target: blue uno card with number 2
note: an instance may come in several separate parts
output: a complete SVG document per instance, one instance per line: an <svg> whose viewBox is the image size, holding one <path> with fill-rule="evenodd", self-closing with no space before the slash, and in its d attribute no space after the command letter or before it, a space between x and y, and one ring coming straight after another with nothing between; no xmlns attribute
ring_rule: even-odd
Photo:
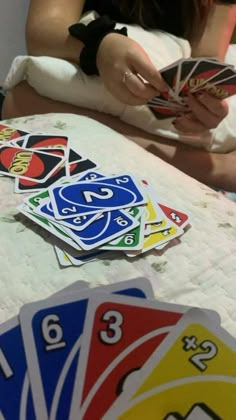
<svg viewBox="0 0 236 420"><path fill-rule="evenodd" d="M120 283L113 285L101 287L88 291L81 291L57 297L52 300L43 301L26 305L22 309L20 313L20 319L31 385L36 415L38 419L57 419L57 420L69 418L69 413L76 370L78 362L84 323L86 315L87 305L89 297L96 291L106 291L109 293L118 293L138 297L147 298L153 298L153 293L149 282L145 279L137 279Z"/></svg>
<svg viewBox="0 0 236 420"><path fill-rule="evenodd" d="M121 177L105 178L92 182L88 182L84 181L62 186L52 187L49 191L55 217L59 219L64 219L76 215L82 215L124 208L136 205L140 205L146 203L146 199L133 179L129 176Z"/></svg>
<svg viewBox="0 0 236 420"><path fill-rule="evenodd" d="M90 215L85 215L72 217L65 220L62 220L60 223L64 226L70 229L73 229L77 231L80 231L84 229L91 223L100 215L96 214L88 214ZM40 205L40 206L35 209L36 212L46 218L55 222L56 221L54 215L54 214L51 203L49 199L45 199Z"/></svg>

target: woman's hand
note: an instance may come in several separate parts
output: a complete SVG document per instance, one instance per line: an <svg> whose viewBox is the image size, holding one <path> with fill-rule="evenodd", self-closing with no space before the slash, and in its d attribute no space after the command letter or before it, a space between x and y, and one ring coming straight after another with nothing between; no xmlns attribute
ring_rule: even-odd
<svg viewBox="0 0 236 420"><path fill-rule="evenodd" d="M214 97L206 92L200 92L194 95L189 93L187 101L191 111L185 114L179 115L173 122L174 127L179 131L188 134L198 134L210 129L216 128L223 119L227 116L228 112L228 105L226 101L218 99Z"/></svg>
<svg viewBox="0 0 236 420"><path fill-rule="evenodd" d="M106 87L117 99L126 104L135 105L141 105L147 103L147 101L160 93L167 90L165 83L158 71L152 63L147 55L140 45L128 37L115 33L111 33L104 37L99 47L97 55L97 65L101 79Z"/></svg>

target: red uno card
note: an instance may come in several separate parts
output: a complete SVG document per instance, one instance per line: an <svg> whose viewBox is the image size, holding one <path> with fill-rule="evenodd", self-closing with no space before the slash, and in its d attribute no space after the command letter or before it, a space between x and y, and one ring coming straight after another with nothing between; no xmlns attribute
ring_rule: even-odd
<svg viewBox="0 0 236 420"><path fill-rule="evenodd" d="M43 182L48 179L53 172L61 165L64 159L62 156L53 155L39 151L22 148L12 147L6 146L2 146L0 149L0 173L6 175L13 177L20 177L25 179L34 180L38 182Z"/></svg>
<svg viewBox="0 0 236 420"><path fill-rule="evenodd" d="M231 69L226 64L213 61L204 59L200 59L185 78L181 78L179 96L185 96L189 93L187 92L199 89L204 86L207 82L228 68ZM184 62L181 67L184 69Z"/></svg>
<svg viewBox="0 0 236 420"><path fill-rule="evenodd" d="M74 390L70 419L100 420L107 410L121 393L128 381L128 377L138 371L167 335L172 328L179 320L189 307L159 303L154 301L142 302L142 299L103 295L99 295L92 297L89 303L84 331L82 348L80 353L79 362Z"/></svg>
<svg viewBox="0 0 236 420"><path fill-rule="evenodd" d="M234 76L218 82L210 84L210 83L206 85L205 90L211 95L220 99L225 99L236 94L236 73Z"/></svg>
<svg viewBox="0 0 236 420"><path fill-rule="evenodd" d="M178 226L183 228L190 223L189 222L189 215L186 214L175 209L169 207L163 204L159 203L158 204L159 206L167 218L172 222Z"/></svg>
<svg viewBox="0 0 236 420"><path fill-rule="evenodd" d="M170 87L171 91L175 93L178 87L180 75L180 68L181 70L180 64L182 60L180 60L176 62L165 68L160 71L160 73L162 77L168 86Z"/></svg>
<svg viewBox="0 0 236 420"><path fill-rule="evenodd" d="M28 134L27 132L21 130L17 130L16 128L3 124L0 124L0 141L3 142L13 140Z"/></svg>
<svg viewBox="0 0 236 420"><path fill-rule="evenodd" d="M44 149L49 147L50 148L62 148L67 149L68 145L68 137L66 136L49 135L43 134L29 134L25 139L24 146L25 148Z"/></svg>
<svg viewBox="0 0 236 420"><path fill-rule="evenodd" d="M176 117L179 111L166 106L167 107L157 104L148 104L149 109L150 109L157 119L164 120L162 119L174 118Z"/></svg>

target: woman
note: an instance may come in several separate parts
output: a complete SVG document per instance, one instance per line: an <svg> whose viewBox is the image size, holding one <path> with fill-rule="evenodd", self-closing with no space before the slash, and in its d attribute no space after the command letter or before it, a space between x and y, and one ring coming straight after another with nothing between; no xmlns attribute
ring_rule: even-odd
<svg viewBox="0 0 236 420"><path fill-rule="evenodd" d="M71 30L69 35L68 28L78 20L83 12L89 9L94 9L101 15L106 14L118 21L126 23L137 23L148 29L158 28L188 39L191 43L193 56L216 56L223 59L229 44L236 20L236 1L226 1L216 2L209 0L181 0L177 1L157 0L149 0L147 9L145 0L101 0L97 1L71 0L31 0L26 29L26 38L29 55L46 55L65 59L79 64L93 74L98 73L108 90L122 102L132 105L144 104L159 92L166 89L165 83L141 46L123 34L112 31L108 33L103 28L96 39L89 38L90 44L88 50L75 31ZM41 97L24 81L8 93L4 104L3 113L5 118L38 113L55 112L71 112L89 116L110 126L190 175L205 183L229 190L236 190L236 155L214 154L164 140L127 125L112 117ZM192 113L177 116L173 123L176 129L185 133L200 133L217 126L228 113L227 103L205 93L198 97L189 94L188 101ZM22 97L24 97L24 108L22 108Z"/></svg>

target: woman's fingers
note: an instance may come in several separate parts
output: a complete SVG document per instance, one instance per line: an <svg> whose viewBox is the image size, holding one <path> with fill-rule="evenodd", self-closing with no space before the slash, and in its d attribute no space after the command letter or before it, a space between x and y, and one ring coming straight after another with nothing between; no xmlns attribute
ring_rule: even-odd
<svg viewBox="0 0 236 420"><path fill-rule="evenodd" d="M134 72L126 71L124 74L122 81L128 90L136 96L144 99L143 103L145 103L152 98L157 95L159 95L159 92L148 83L144 82L140 76L139 78L139 75L132 73Z"/></svg>
<svg viewBox="0 0 236 420"><path fill-rule="evenodd" d="M190 94L188 96L187 102L192 112L196 118L198 120L208 129L216 128L223 119L224 119L228 112L228 108L218 99L214 98L210 99L208 94L204 93L203 92L202 96L198 95L198 98L194 97L194 95Z"/></svg>
<svg viewBox="0 0 236 420"><path fill-rule="evenodd" d="M176 129L177 130L184 133L189 134L199 134L204 133L207 129L204 125L191 114L187 114L186 116L185 114L182 116L180 116L175 119L172 123Z"/></svg>
<svg viewBox="0 0 236 420"><path fill-rule="evenodd" d="M220 100L214 97L206 92L199 92L196 96L198 101L206 108L211 112L217 116L222 119L226 117L228 113L228 105L226 101L224 100Z"/></svg>
<svg viewBox="0 0 236 420"><path fill-rule="evenodd" d="M129 58L129 64L131 68L151 85L158 91L160 92L167 91L168 87L162 77L160 73L156 68L151 62L147 55L143 54L145 53L140 54L134 53L136 54L132 54Z"/></svg>

